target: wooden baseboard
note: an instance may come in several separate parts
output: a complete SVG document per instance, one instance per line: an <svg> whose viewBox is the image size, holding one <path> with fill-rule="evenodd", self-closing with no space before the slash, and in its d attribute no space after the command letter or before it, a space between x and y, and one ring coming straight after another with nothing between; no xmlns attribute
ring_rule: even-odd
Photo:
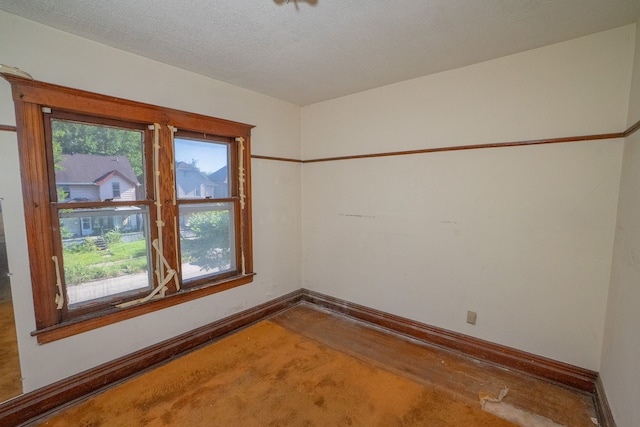
<svg viewBox="0 0 640 427"><path fill-rule="evenodd" d="M308 290L301 289L281 297L152 346L18 397L0 405L0 425L20 425L68 403L104 389L118 382L165 363L197 348L304 301L398 333L413 338L549 380L593 395L601 426L616 427L598 373L571 365L425 324Z"/></svg>
<svg viewBox="0 0 640 427"><path fill-rule="evenodd" d="M604 387L602 380L599 375L595 383L595 391L593 395L594 403L598 416L599 426L604 427L617 427L610 407L607 399Z"/></svg>
<svg viewBox="0 0 640 427"><path fill-rule="evenodd" d="M283 310L301 301L303 291L299 290L268 302L212 323L107 363L10 400L0 406L0 425L13 426L23 424L60 406L101 390L115 383L167 362L200 346L204 345Z"/></svg>
<svg viewBox="0 0 640 427"><path fill-rule="evenodd" d="M486 361L494 363L570 387L584 392L593 393L598 376L597 372L592 371L550 359L440 328L431 326L405 318L304 289L303 294L303 300L410 337L444 347Z"/></svg>

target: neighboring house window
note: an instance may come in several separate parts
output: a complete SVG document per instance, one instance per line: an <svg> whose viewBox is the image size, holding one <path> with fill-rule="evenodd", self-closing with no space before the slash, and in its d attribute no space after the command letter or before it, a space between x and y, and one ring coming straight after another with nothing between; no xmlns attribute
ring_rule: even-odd
<svg viewBox="0 0 640 427"><path fill-rule="evenodd" d="M120 183L118 182L113 182L112 185L112 190L113 198L116 199L121 197L120 188Z"/></svg>
<svg viewBox="0 0 640 427"><path fill-rule="evenodd" d="M35 335L41 344L251 282L253 275L251 228L250 161L250 126L242 124L90 93L8 76L14 91L18 115L18 135L25 204L34 207L25 211L36 322ZM193 197L193 190L212 185L208 175L224 167L230 170L223 197ZM178 173L178 166L187 161L189 173ZM64 187L74 187L74 197L70 198ZM112 189L112 199L104 187Z"/></svg>
<svg viewBox="0 0 640 427"><path fill-rule="evenodd" d="M83 217L81 219L81 236L85 236L93 234L93 232L91 222L91 218Z"/></svg>

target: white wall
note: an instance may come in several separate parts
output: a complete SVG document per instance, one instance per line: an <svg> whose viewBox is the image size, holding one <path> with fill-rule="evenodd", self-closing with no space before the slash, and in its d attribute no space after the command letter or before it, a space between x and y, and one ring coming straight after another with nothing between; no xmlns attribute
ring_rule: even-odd
<svg viewBox="0 0 640 427"><path fill-rule="evenodd" d="M640 338L640 132L636 132L625 140L612 271L607 310L604 344L602 354L601 375L608 399L618 427L632 427L640 425ZM632 86L627 125L631 126L640 119L640 30L636 34L636 44Z"/></svg>
<svg viewBox="0 0 640 427"><path fill-rule="evenodd" d="M303 170L303 282L305 287L423 322L592 369L599 370L614 231L623 140L608 140L543 146L492 149L305 164ZM635 25L631 25L578 39L305 107L302 112L302 138L304 159L448 146L615 132L625 129L633 53ZM479 313L476 327L465 323L467 309Z"/></svg>
<svg viewBox="0 0 640 427"><path fill-rule="evenodd" d="M31 390L277 297L300 288L300 255L301 225L300 164L257 160L252 161L253 182L254 258L256 277L254 283L45 345L38 345L29 333L35 329L17 156L16 135L11 132L0 132L0 197L4 197L3 207L10 268L13 273L12 282L25 391ZM0 11L0 63L18 67L32 74L35 79L48 82L256 125L252 135L253 154L300 158L300 107L67 34ZM9 84L0 79L0 124L14 124L15 120Z"/></svg>
<svg viewBox="0 0 640 427"><path fill-rule="evenodd" d="M26 392L299 288L303 266L304 287L404 316L595 370L599 369L603 336L602 375L619 425L637 425L638 382L627 379L624 366L638 379L638 342L631 316L638 300L634 233L640 231L634 216L638 198L631 193L637 180L636 136L626 141L619 225L609 301L607 333L603 335L623 145L621 140L470 151L306 164L301 182L301 166L295 163L253 160L255 283L41 346L28 333L35 330L15 134L0 131L0 194L3 204L24 381ZM253 133L253 154L299 158L302 118L302 149L306 159L322 157L622 131L626 127L636 26L628 26L583 38L314 105L299 107L105 46L0 12L0 63L21 67L39 80L257 125ZM13 105L8 84L0 80L0 124L14 124ZM640 119L640 68L637 64L629 121ZM465 323L466 309L479 312L475 328Z"/></svg>

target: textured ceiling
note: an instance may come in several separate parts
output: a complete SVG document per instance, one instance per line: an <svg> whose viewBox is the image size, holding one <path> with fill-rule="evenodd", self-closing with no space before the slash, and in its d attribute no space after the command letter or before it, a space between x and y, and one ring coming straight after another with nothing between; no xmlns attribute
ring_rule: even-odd
<svg viewBox="0 0 640 427"><path fill-rule="evenodd" d="M296 0L136 0L88 1L84 0L0 0L0 9L89 39L300 105L305 105L400 81L455 68L578 37L635 22L640 13L640 0Z"/></svg>

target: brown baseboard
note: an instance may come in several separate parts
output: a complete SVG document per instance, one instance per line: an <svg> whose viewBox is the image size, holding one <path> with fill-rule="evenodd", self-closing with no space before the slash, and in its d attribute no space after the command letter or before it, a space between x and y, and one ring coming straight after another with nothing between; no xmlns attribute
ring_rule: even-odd
<svg viewBox="0 0 640 427"><path fill-rule="evenodd" d="M604 427L617 427L610 407L608 402L602 381L599 375L595 383L595 391L593 395L594 403L598 416L599 426Z"/></svg>
<svg viewBox="0 0 640 427"><path fill-rule="evenodd" d="M25 423L62 405L96 392L148 369L169 361L194 349L283 310L301 301L303 292L299 290L268 302L212 323L107 363L10 400L0 406L0 426L15 426Z"/></svg>
<svg viewBox="0 0 640 427"><path fill-rule="evenodd" d="M491 362L555 382L571 388L590 393L594 392L598 373L571 365L465 335L425 324L339 299L304 289L303 294L303 300L349 316L393 331L416 339L444 347L486 361Z"/></svg>
<svg viewBox="0 0 640 427"><path fill-rule="evenodd" d="M426 342L549 380L593 395L601 425L615 427L598 373L571 365L425 324L308 290L301 289L273 300L131 354L18 397L0 405L0 425L20 425L68 403L104 389L141 372L158 366L186 353L249 325L264 319L302 301L317 305L368 323Z"/></svg>

